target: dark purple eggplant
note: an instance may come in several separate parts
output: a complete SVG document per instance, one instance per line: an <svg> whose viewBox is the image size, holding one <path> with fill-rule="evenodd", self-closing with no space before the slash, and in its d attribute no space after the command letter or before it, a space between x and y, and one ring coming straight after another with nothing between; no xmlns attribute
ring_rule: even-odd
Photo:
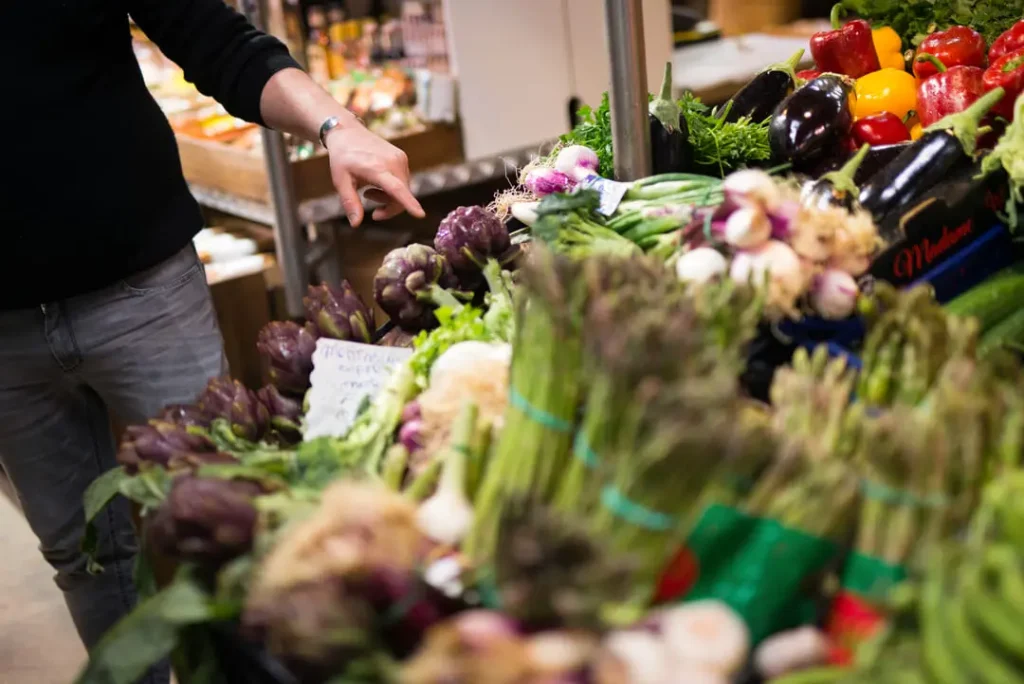
<svg viewBox="0 0 1024 684"><path fill-rule="evenodd" d="M855 185L862 186L912 144L908 141L894 144L872 146L857 170L853 178ZM830 157L807 174L811 179L816 179L828 173L841 169L856 153L846 153L836 157Z"/></svg>
<svg viewBox="0 0 1024 684"><path fill-rule="evenodd" d="M820 178L804 185L801 194L801 201L804 206L824 209L832 207L842 208L852 213L859 208L859 189L854 179L859 168L862 164L870 149L870 145L865 144L845 165L838 170L823 174Z"/></svg>
<svg viewBox="0 0 1024 684"><path fill-rule="evenodd" d="M895 229L903 212L952 173L973 163L981 121L1004 94L1000 87L985 95L964 111L947 117L927 129L922 137L912 143L895 159L878 173L862 188L859 199L863 208L870 212L878 225L890 227L883 231L883 238L890 241L899 237Z"/></svg>
<svg viewBox="0 0 1024 684"><path fill-rule="evenodd" d="M802 171L812 167L827 154L836 149L850 132L853 122L851 104L853 89L851 81L845 77L833 74L825 74L809 82L782 101L775 111L769 127L769 139L775 163L791 163L795 171Z"/></svg>
<svg viewBox="0 0 1024 684"><path fill-rule="evenodd" d="M665 68L664 77L660 93L649 105L649 119L652 157L652 175L690 171L692 155L689 139L688 126L679 104L672 97L672 62L667 62Z"/></svg>
<svg viewBox="0 0 1024 684"><path fill-rule="evenodd" d="M768 67L759 73L738 92L722 109L722 116L726 122L736 122L743 118L747 118L755 122L761 122L769 118L781 102L795 91L796 85L795 71L805 51L801 49L786 61Z"/></svg>

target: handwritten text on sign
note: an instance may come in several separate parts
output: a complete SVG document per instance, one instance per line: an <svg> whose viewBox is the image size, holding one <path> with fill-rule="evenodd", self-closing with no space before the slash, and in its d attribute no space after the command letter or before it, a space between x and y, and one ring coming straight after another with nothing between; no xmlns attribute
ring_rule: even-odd
<svg viewBox="0 0 1024 684"><path fill-rule="evenodd" d="M413 350L407 348L381 347L366 344L327 339L319 339L313 358L314 369L311 378L311 389L309 397L309 411L306 417L305 439L327 436L343 437L352 424L364 399L373 399L386 385L395 367L408 359Z"/></svg>

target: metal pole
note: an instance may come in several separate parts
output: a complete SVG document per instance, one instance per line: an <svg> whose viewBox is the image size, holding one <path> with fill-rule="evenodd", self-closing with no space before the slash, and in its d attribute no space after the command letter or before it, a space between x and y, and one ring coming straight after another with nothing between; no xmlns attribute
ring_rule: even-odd
<svg viewBox="0 0 1024 684"><path fill-rule="evenodd" d="M650 133L648 114L648 95L642 10L642 0L605 0L605 9L611 67L611 109L615 173L618 180L629 181L649 175L651 166Z"/></svg>
<svg viewBox="0 0 1024 684"><path fill-rule="evenodd" d="M306 261L306 248L302 226L298 217L298 205L294 190L287 144L282 133L268 129L262 129L263 152L274 211L275 221L273 226L278 264L282 271L286 309L289 317L303 316L304 309L302 300L309 282L309 273ZM244 10L255 26L266 29L268 12L265 4L281 0L266 0L255 2L250 1L243 3Z"/></svg>

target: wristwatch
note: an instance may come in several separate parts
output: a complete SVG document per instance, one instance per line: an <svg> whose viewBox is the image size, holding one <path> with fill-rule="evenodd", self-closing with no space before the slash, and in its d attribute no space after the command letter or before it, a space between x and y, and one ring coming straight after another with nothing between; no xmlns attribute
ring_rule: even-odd
<svg viewBox="0 0 1024 684"><path fill-rule="evenodd" d="M330 116L320 125L318 138L322 146L326 147L326 135L332 130L342 125L342 120L336 116ZM365 125L365 122L358 116L352 113L352 115L361 125Z"/></svg>

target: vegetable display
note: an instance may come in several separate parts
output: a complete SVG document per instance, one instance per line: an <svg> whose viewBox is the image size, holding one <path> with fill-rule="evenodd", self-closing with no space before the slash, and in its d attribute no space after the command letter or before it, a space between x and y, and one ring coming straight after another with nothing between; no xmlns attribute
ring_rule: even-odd
<svg viewBox="0 0 1024 684"><path fill-rule="evenodd" d="M293 684L664 684L1024 682L1024 495L1024 275L1011 236L1024 195L1024 99L1017 81L1024 31L987 0L849 0L833 11L833 28L811 40L815 70L793 74L801 54L761 72L716 111L671 91L671 65L649 108L655 165L643 179L615 180L609 105L579 111L579 123L548 156L531 161L489 207L457 207L440 223L431 246L414 244L387 253L373 283L374 300L390 319L383 329L347 281L309 287L304 322L271 322L256 338L268 384L258 389L217 377L192 404L173 405L124 433L116 468L96 479L86 494L84 549L97 573L95 518L119 495L138 505L141 519L139 577L152 577L152 552L179 566L95 647L76 684L131 684L156 662L170 658L181 682L287 681ZM331 338L362 346L411 346L393 365L367 364L379 384L345 424L318 424L350 398L320 392ZM861 14L843 26L844 7Z"/></svg>

